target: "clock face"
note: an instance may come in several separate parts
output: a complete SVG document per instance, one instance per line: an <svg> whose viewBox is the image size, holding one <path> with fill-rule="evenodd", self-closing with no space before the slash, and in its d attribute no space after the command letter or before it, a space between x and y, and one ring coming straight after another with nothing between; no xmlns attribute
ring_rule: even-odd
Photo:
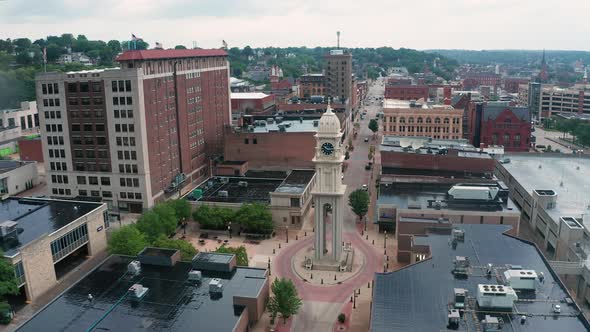
<svg viewBox="0 0 590 332"><path fill-rule="evenodd" d="M331 155L334 151L334 146L330 143L323 143L321 147L321 152L326 155Z"/></svg>

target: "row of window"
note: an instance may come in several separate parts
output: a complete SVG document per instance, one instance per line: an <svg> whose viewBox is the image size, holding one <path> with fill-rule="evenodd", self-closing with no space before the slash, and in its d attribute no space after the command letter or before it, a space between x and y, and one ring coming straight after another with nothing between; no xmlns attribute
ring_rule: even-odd
<svg viewBox="0 0 590 332"><path fill-rule="evenodd" d="M132 91L131 86L131 81L129 80L124 80L126 81L120 80L118 81L113 81L111 82L112 86L112 92L130 92Z"/></svg>
<svg viewBox="0 0 590 332"><path fill-rule="evenodd" d="M132 97L128 97L113 97L113 105L132 105Z"/></svg>
<svg viewBox="0 0 590 332"><path fill-rule="evenodd" d="M60 105L60 99L56 98L57 99L43 99L43 105L46 107L59 107Z"/></svg>
<svg viewBox="0 0 590 332"><path fill-rule="evenodd" d="M192 73L187 73L186 76L187 79L197 78L201 76L201 72L190 72Z"/></svg>
<svg viewBox="0 0 590 332"><path fill-rule="evenodd" d="M93 92L97 93L102 92L102 82L97 81L99 82L79 82L79 84L73 82L69 83L68 84L68 92L71 93L88 93L92 88L92 92Z"/></svg>
<svg viewBox="0 0 590 332"><path fill-rule="evenodd" d="M45 119L53 119L58 118L56 119L61 119L61 112L59 111L45 111L44 114Z"/></svg>
<svg viewBox="0 0 590 332"><path fill-rule="evenodd" d="M56 188L52 188L52 194L55 195L59 195L63 196L65 195L69 196L71 195L71 191L70 189Z"/></svg>
<svg viewBox="0 0 590 332"><path fill-rule="evenodd" d="M88 178L85 176L77 176L77 183L80 185L84 185L88 184L93 185L98 185L99 183L99 177L95 176L88 176ZM100 177L100 184L105 186L109 186L111 185L110 178L108 177Z"/></svg>
<svg viewBox="0 0 590 332"><path fill-rule="evenodd" d="M64 145L64 140L63 136L47 136L47 144L50 145Z"/></svg>
<svg viewBox="0 0 590 332"><path fill-rule="evenodd" d="M62 124L55 124L51 125L47 124L46 127L46 132L62 132L63 130Z"/></svg>
<svg viewBox="0 0 590 332"><path fill-rule="evenodd" d="M118 160L137 160L137 155L136 151L131 150L133 151L123 150L124 151L118 150L120 151L117 151Z"/></svg>
<svg viewBox="0 0 590 332"><path fill-rule="evenodd" d="M133 118L133 110L116 110L118 109L114 110L114 118Z"/></svg>
<svg viewBox="0 0 590 332"><path fill-rule="evenodd" d="M424 120L421 116L416 119L416 123L432 123L432 119L428 117ZM397 118L395 117L386 117L386 119L389 119L389 122L397 122ZM452 122L453 124L457 124L461 123L459 118L454 118L453 117ZM434 120L435 125L436 124L440 124L441 123L441 119L437 116ZM452 121L449 118L444 118L443 121L444 124L448 124ZM399 123L406 123L406 118L404 117L400 117L399 119ZM415 121L413 117L409 117L408 119L408 123L414 123L414 120Z"/></svg>
<svg viewBox="0 0 590 332"><path fill-rule="evenodd" d="M196 147L204 144L204 139L202 138L195 142L192 142L190 145L190 149L196 148ZM198 154L195 155L198 156ZM194 158L195 157L191 158L194 159Z"/></svg>
<svg viewBox="0 0 590 332"><path fill-rule="evenodd" d="M69 183L68 177L65 175L57 175L53 174L52 176L51 174L51 179L52 183L67 184Z"/></svg>
<svg viewBox="0 0 590 332"><path fill-rule="evenodd" d="M50 246L54 262L59 260L64 257L88 241L88 234L87 223L80 226L67 233L63 236L51 242Z"/></svg>
<svg viewBox="0 0 590 332"><path fill-rule="evenodd" d="M77 158L81 158L94 159L98 158L102 159L106 159L108 158L108 154L106 150L98 150L96 151L91 149L85 150L76 149L75 151L74 149L74 157Z"/></svg>
<svg viewBox="0 0 590 332"><path fill-rule="evenodd" d="M82 128L84 132L90 132L94 131L103 132L105 131L105 125L103 124L98 124L92 125L94 124L84 124L83 126L79 124L72 124L71 129L72 132L80 132Z"/></svg>
<svg viewBox="0 0 590 332"><path fill-rule="evenodd" d="M63 149L48 149L50 159L51 158L66 158L65 155L65 150Z"/></svg>
<svg viewBox="0 0 590 332"><path fill-rule="evenodd" d="M249 144L250 140L249 138L245 138L244 140L244 144ZM252 138L252 144L257 144L257 138Z"/></svg>
<svg viewBox="0 0 590 332"><path fill-rule="evenodd" d="M113 196L112 192L110 191L102 191L102 197L107 198L112 198ZM101 195L100 191L96 190L91 190L90 192L90 196L93 197L100 197ZM84 196L84 197L88 196L88 191L86 190L82 190L82 189L78 191L78 195L80 196Z"/></svg>
<svg viewBox="0 0 590 332"><path fill-rule="evenodd" d="M138 174L138 168L136 164L120 164L118 165L119 169L120 174L121 173L134 174Z"/></svg>
<svg viewBox="0 0 590 332"><path fill-rule="evenodd" d="M136 144L135 137L116 137L116 145L119 146L135 146Z"/></svg>
<svg viewBox="0 0 590 332"><path fill-rule="evenodd" d="M69 112L72 119L73 118L81 118L79 117L87 118L91 118L93 114L95 118L100 118L100 119L104 118L104 112L101 110L96 110L92 111L88 110L78 111L74 110Z"/></svg>
<svg viewBox="0 0 590 332"><path fill-rule="evenodd" d="M120 178L120 186L123 187L139 187L139 179L135 178Z"/></svg>
<svg viewBox="0 0 590 332"><path fill-rule="evenodd" d="M95 97L91 98L87 97L83 97L81 98L68 98L68 105L73 106L81 105L83 106L87 106L92 105L99 106L104 104L104 101L102 97Z"/></svg>
<svg viewBox="0 0 590 332"><path fill-rule="evenodd" d="M142 197L141 193L124 192L120 192L120 197L123 199L132 199L141 200L142 198Z"/></svg>
<svg viewBox="0 0 590 332"><path fill-rule="evenodd" d="M72 136L72 144L75 145L107 145L107 142L106 137L101 136L95 137L89 136L85 136L83 140L80 136Z"/></svg>
<svg viewBox="0 0 590 332"><path fill-rule="evenodd" d="M66 162L50 162L50 170L55 171L67 171L67 166Z"/></svg>
<svg viewBox="0 0 590 332"><path fill-rule="evenodd" d="M115 132L134 132L134 124L115 124Z"/></svg>
<svg viewBox="0 0 590 332"><path fill-rule="evenodd" d="M188 104L192 104L200 102L202 99L202 97L201 96L198 96L194 97L188 98L187 102Z"/></svg>
<svg viewBox="0 0 590 332"><path fill-rule="evenodd" d="M75 171L86 172L84 171L93 172L97 172L95 171L104 172L111 172L111 169L110 164L102 163L97 166L96 163L93 163L89 162L85 164L86 163L75 162L74 167Z"/></svg>
<svg viewBox="0 0 590 332"><path fill-rule="evenodd" d="M59 94L59 87L58 83L50 83L46 84L42 84L42 94L46 95L47 94Z"/></svg>
<svg viewBox="0 0 590 332"><path fill-rule="evenodd" d="M201 92L201 87L199 86L193 86L195 87L191 87L187 88L187 93L197 93Z"/></svg>

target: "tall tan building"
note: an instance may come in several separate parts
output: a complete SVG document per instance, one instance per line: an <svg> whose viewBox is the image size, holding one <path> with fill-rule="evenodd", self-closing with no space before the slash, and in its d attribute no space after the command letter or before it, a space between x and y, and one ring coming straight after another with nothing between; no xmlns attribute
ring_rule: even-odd
<svg viewBox="0 0 590 332"><path fill-rule="evenodd" d="M395 100L387 99L384 102L384 108L383 135L408 136L427 136L436 139L458 139L462 138L462 124L463 110L458 110L446 105L438 105L430 106L410 101Z"/></svg>
<svg viewBox="0 0 590 332"><path fill-rule="evenodd" d="M333 99L335 103L346 103L346 100L350 100L352 92L352 54L340 49L335 50L331 50L329 55L326 56L325 80L326 84L326 94Z"/></svg>

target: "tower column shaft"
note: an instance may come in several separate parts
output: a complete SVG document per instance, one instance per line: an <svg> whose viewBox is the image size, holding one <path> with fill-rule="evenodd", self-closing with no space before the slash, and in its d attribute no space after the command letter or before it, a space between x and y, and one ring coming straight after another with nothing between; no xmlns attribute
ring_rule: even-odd
<svg viewBox="0 0 590 332"><path fill-rule="evenodd" d="M315 253L314 255L316 260L320 260L323 256L323 249L325 246L325 233L324 229L325 229L323 221L323 212L322 203L320 197L315 197L314 201L315 207L315 212L314 210L315 218Z"/></svg>

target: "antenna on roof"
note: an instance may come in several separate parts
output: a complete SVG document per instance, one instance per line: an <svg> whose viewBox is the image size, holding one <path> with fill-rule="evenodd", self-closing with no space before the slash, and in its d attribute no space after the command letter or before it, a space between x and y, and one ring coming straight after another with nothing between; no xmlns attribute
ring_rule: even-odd
<svg viewBox="0 0 590 332"><path fill-rule="evenodd" d="M193 49L197 49L197 42L193 40L192 42L193 46Z"/></svg>
<svg viewBox="0 0 590 332"><path fill-rule="evenodd" d="M340 31L337 31L337 48L340 49Z"/></svg>

